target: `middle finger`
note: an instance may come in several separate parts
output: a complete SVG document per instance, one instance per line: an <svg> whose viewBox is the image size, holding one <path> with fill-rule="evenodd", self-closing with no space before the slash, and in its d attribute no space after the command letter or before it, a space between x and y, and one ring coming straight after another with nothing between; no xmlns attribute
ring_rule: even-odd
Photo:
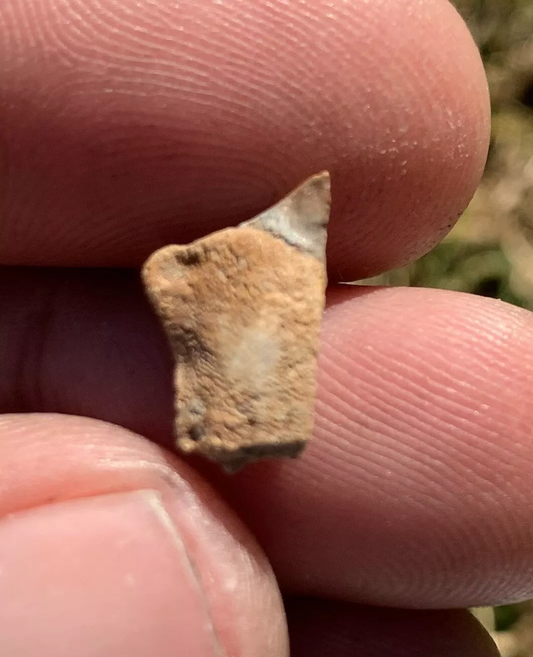
<svg viewBox="0 0 533 657"><path fill-rule="evenodd" d="M315 435L303 457L295 461L259 464L232 478L211 474L259 537L284 585L294 590L399 606L471 606L528 597L533 593L533 499L530 482L533 463L531 389L533 382L532 315L496 301L435 290L344 288L330 291L323 329ZM54 411L91 416L114 422L170 445L172 441L171 365L167 346L136 281L136 274L105 272L14 272L4 277L1 292L0 359L4 367L0 391L0 411Z"/></svg>

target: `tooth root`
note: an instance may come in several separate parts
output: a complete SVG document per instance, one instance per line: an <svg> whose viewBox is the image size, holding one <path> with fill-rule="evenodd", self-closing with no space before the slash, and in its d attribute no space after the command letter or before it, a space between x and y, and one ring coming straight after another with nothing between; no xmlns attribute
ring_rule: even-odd
<svg viewBox="0 0 533 657"><path fill-rule="evenodd" d="M326 230L330 203L329 174L323 173L308 180L273 207L238 227L221 230L188 245L170 245L154 253L145 263L142 274L148 296L161 320L175 358L176 417L175 426L178 446L184 453L197 453L219 463L228 471L235 471L247 463L261 458L299 455L309 439L312 429L316 384L316 365L320 324L323 311L326 282L325 256Z"/></svg>

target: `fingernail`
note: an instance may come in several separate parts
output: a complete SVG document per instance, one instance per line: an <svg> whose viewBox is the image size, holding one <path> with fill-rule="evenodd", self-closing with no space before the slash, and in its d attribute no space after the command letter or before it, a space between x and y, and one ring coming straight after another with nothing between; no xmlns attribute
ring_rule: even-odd
<svg viewBox="0 0 533 657"><path fill-rule="evenodd" d="M46 506L8 516L0 522L0 654L12 657L173 657L209 657L222 655L211 621L208 601L175 525L155 490L105 495Z"/></svg>

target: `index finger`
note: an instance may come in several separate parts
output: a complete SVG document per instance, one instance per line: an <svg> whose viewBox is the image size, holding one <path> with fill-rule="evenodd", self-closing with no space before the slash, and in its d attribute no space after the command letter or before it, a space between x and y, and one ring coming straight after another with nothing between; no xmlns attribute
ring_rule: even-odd
<svg viewBox="0 0 533 657"><path fill-rule="evenodd" d="M487 150L489 114L486 84L479 56L464 24L447 0L386 0L377 3L316 0L292 4L279 0L244 0L131 3L124 0L78 0L27 2L4 0L0 8L0 145L1 190L0 263L38 265L137 266L155 249L167 243L185 242L216 229L247 219L274 202L308 175L329 168L335 189L329 255L332 278L352 279L394 267L428 250L452 225L469 200L481 174Z"/></svg>

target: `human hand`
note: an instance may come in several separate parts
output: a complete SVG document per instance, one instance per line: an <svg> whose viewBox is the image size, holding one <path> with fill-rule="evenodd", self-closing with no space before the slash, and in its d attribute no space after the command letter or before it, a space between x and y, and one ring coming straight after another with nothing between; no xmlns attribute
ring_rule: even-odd
<svg viewBox="0 0 533 657"><path fill-rule="evenodd" d="M435 290L330 288L323 327L316 425L312 443L300 460L253 465L232 478L206 467L200 473L168 450L172 441L171 364L167 345L140 288L138 268L154 248L183 242L255 215L313 172L331 170L334 202L328 250L331 280L352 280L397 266L425 252L444 235L467 204L483 169L489 132L488 99L481 63L464 25L445 0L255 1L1 0L2 71L0 75L1 259L0 386L0 509L0 654L12 657L277 656L288 655L283 593L294 657L416 655L477 657L496 654L489 638L466 611L436 610L505 602L533 595L530 389L533 381L532 319L528 313L495 301Z"/></svg>

